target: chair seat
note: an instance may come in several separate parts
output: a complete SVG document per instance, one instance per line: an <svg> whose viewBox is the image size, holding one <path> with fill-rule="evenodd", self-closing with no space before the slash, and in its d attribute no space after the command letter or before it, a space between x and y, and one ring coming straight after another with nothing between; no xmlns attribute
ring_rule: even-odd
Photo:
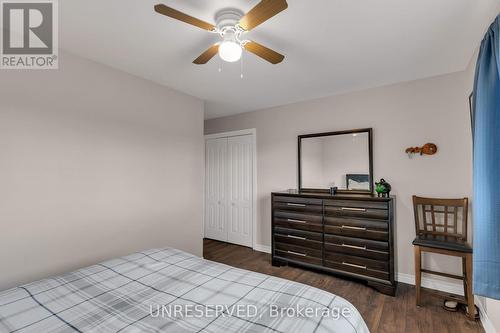
<svg viewBox="0 0 500 333"><path fill-rule="evenodd" d="M447 239L442 236L434 236L426 235L428 236L421 235L423 236L418 236L414 239L413 244L414 245L435 248L466 253L472 253L472 249L470 245L463 241L459 241Z"/></svg>

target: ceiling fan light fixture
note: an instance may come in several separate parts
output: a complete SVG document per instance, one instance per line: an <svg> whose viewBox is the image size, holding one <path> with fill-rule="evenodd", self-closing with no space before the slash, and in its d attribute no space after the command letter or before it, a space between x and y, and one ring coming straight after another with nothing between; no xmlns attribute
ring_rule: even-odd
<svg viewBox="0 0 500 333"><path fill-rule="evenodd" d="M242 53L242 49L238 42L230 41L224 41L219 45L219 49L218 52L221 59L227 62L235 62L241 59Z"/></svg>

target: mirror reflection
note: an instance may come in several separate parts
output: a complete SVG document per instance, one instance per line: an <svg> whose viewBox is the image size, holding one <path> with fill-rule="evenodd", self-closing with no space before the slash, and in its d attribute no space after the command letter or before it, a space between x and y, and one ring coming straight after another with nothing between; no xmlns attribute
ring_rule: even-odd
<svg viewBox="0 0 500 333"><path fill-rule="evenodd" d="M326 189L332 187L337 187L342 190L370 190L369 132L362 132L360 133L353 133L314 137L304 138L301 139L301 187L305 189Z"/></svg>

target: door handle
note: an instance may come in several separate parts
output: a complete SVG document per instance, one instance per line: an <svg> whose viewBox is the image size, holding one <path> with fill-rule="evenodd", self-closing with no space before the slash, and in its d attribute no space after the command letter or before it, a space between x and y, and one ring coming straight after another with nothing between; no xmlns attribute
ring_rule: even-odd
<svg viewBox="0 0 500 333"><path fill-rule="evenodd" d="M302 253L300 253L292 251L287 251L287 253L301 256L305 256L303 257L307 256L306 254Z"/></svg>
<svg viewBox="0 0 500 333"><path fill-rule="evenodd" d="M343 265L351 266L352 267L364 269L365 269L366 271L367 267L362 265L358 265L346 262L342 262Z"/></svg>
<svg viewBox="0 0 500 333"><path fill-rule="evenodd" d="M345 247L356 249L366 250L368 248L365 246L359 246L351 245L343 243L342 244L342 245L340 246Z"/></svg>
<svg viewBox="0 0 500 333"><path fill-rule="evenodd" d="M307 223L307 221L300 220L294 219L292 219L288 218L287 221L290 222L303 223Z"/></svg>
<svg viewBox="0 0 500 333"><path fill-rule="evenodd" d="M366 212L366 209L364 208L360 208L346 207L342 207L341 210L346 211L353 211Z"/></svg>
<svg viewBox="0 0 500 333"><path fill-rule="evenodd" d="M306 207L306 205L304 204L291 203L287 203L287 206L303 207Z"/></svg>
<svg viewBox="0 0 500 333"><path fill-rule="evenodd" d="M359 230L363 230L364 231L368 229L364 227L358 227L352 226L342 225L341 229L342 228L347 229Z"/></svg>
<svg viewBox="0 0 500 333"><path fill-rule="evenodd" d="M296 239L300 240L304 240L308 239L306 237L302 237L291 235L287 235L288 238Z"/></svg>

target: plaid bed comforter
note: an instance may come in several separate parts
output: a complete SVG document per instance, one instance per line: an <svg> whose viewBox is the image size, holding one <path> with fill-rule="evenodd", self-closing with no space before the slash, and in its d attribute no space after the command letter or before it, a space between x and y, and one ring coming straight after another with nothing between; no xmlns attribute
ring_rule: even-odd
<svg viewBox="0 0 500 333"><path fill-rule="evenodd" d="M343 332L366 333L368 329L358 311L347 301L330 293L298 283L209 261L175 249L167 248L149 250L105 262L56 277L46 279L8 290L0 293L0 332L237 332Z"/></svg>

